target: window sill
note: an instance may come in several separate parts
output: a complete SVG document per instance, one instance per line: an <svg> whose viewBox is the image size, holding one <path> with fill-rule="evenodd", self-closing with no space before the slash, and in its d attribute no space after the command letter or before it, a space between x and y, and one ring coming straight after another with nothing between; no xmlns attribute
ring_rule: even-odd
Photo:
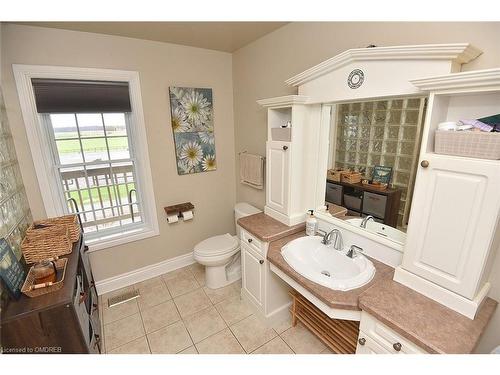
<svg viewBox="0 0 500 375"><path fill-rule="evenodd" d="M88 240L85 241L89 248L89 252L98 251L117 246L152 237L159 235L159 230L149 227L142 227L144 228L135 229L125 232L118 233Z"/></svg>

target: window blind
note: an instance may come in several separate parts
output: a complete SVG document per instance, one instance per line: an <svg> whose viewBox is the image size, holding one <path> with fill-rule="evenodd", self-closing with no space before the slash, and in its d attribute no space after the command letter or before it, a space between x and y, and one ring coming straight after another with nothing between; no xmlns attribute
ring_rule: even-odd
<svg viewBox="0 0 500 375"><path fill-rule="evenodd" d="M127 82L96 81L82 80L42 79L32 79L32 83L34 91L37 110L38 113L101 113L124 112L131 112L131 107L129 93L129 87Z"/></svg>

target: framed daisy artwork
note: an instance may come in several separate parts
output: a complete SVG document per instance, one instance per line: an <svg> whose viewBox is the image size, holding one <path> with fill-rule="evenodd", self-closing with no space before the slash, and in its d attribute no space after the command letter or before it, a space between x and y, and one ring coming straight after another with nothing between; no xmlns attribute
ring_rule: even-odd
<svg viewBox="0 0 500 375"><path fill-rule="evenodd" d="M173 133L175 146L177 171L179 175L189 174L216 170L216 160L215 143L213 119L213 102L212 89L200 88L170 87L169 92L171 108L171 125Z"/></svg>

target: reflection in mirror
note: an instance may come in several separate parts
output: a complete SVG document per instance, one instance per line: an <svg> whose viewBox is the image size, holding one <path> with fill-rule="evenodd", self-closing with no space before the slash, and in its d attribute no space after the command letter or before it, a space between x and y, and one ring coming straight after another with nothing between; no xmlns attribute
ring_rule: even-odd
<svg viewBox="0 0 500 375"><path fill-rule="evenodd" d="M330 133L330 154L328 160L325 203L328 207L331 215L347 221L351 224L360 227L394 241L404 244L410 209L418 157L422 126L424 119L426 101L425 97L406 97L372 101L345 103L333 105Z"/></svg>

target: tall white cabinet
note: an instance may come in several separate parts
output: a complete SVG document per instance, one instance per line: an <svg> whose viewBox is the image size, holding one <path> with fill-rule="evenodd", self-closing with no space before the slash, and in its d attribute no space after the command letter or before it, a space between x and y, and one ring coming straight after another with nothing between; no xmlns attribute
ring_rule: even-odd
<svg viewBox="0 0 500 375"><path fill-rule="evenodd" d="M500 69L459 73L411 81L416 87L430 92L428 110L423 135L419 162L402 265L396 269L395 280L473 319L489 290L488 276L494 257L500 244L499 214L500 210L500 160L490 160L438 154L434 153L434 133L439 122L473 119L500 113Z"/></svg>
<svg viewBox="0 0 500 375"><path fill-rule="evenodd" d="M315 208L313 196L307 192L315 182L315 178L308 184L304 177L308 174L307 165L311 151L310 147L317 146L318 131L314 126L306 123L311 113L319 112L318 106L306 106L307 97L298 95L291 95L260 100L257 102L268 109L268 139L266 143L266 200L265 213L286 225L294 225L304 221L307 210ZM289 128L283 130L281 127L288 124Z"/></svg>

